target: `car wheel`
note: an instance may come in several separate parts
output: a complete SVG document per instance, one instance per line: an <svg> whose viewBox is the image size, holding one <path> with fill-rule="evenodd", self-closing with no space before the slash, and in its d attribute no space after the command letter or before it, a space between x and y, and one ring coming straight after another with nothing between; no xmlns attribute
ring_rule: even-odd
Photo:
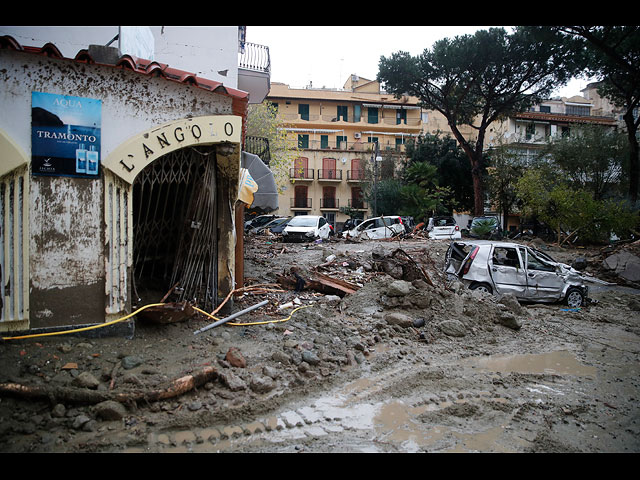
<svg viewBox="0 0 640 480"><path fill-rule="evenodd" d="M570 288L567 293L565 300L567 305L571 308L577 308L581 307L584 303L584 296L581 290L577 288Z"/></svg>
<svg viewBox="0 0 640 480"><path fill-rule="evenodd" d="M491 286L485 283L475 283L470 285L469 289L472 290L476 290L490 294L493 294Z"/></svg>

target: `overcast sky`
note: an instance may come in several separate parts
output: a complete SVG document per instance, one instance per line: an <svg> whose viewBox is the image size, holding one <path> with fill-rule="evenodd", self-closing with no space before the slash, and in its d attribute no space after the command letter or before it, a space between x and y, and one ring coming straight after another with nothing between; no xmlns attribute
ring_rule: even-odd
<svg viewBox="0 0 640 480"><path fill-rule="evenodd" d="M437 40L458 35L471 34L478 30L491 28L487 26L247 26L246 38L248 42L269 46L271 61L271 81L285 83L293 87L307 87L311 81L314 88L342 88L349 75L355 74L373 81L376 77L380 58L401 50L416 55L428 48ZM555 93L564 96L581 95L580 90L586 86L586 81L577 80Z"/></svg>

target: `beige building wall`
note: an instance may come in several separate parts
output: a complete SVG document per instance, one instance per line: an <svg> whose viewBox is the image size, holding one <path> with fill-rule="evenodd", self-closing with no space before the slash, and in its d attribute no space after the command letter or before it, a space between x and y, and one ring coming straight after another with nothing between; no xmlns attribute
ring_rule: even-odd
<svg viewBox="0 0 640 480"><path fill-rule="evenodd" d="M340 211L340 207L355 207L364 219L374 213L358 192L366 188L365 169L372 170L375 147L377 141L380 156L398 165L405 159L405 144L409 139L418 137L422 130L422 111L415 98L405 97L397 99L392 95L381 92L378 82L351 75L342 90L328 89L293 89L283 83L273 83L267 100L277 105L279 118L287 130L290 141L300 146L300 157L289 166L289 177L285 185L281 185L278 214L286 216L304 214L325 216L336 228L350 217Z"/></svg>

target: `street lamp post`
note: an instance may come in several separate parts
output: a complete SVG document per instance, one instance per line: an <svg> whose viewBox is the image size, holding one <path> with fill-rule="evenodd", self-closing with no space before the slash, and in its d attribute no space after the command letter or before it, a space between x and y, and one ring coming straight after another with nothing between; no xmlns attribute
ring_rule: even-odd
<svg viewBox="0 0 640 480"><path fill-rule="evenodd" d="M379 154L379 146L377 141L375 141L375 146L374 150L372 154L372 161L374 168L374 204L373 217L377 217L377 168L378 162L382 161L382 157Z"/></svg>

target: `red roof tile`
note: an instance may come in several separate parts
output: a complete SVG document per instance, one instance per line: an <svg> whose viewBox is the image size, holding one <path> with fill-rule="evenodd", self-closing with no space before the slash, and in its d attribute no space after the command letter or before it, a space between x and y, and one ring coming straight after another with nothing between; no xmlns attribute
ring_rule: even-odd
<svg viewBox="0 0 640 480"><path fill-rule="evenodd" d="M69 60L82 63L111 66L115 68L125 68L140 74L159 76L168 80L195 86L214 93L232 97L234 102L234 113L245 117L249 94L243 91L225 86L223 83L199 77L192 73L170 67L166 64L161 63L128 55L122 55L114 65L96 62L91 56L88 49L80 50L74 58L64 57L58 48L53 43L48 43L41 47L25 46L19 44L12 36L0 36L0 49L10 49L30 53L44 55L48 57Z"/></svg>

